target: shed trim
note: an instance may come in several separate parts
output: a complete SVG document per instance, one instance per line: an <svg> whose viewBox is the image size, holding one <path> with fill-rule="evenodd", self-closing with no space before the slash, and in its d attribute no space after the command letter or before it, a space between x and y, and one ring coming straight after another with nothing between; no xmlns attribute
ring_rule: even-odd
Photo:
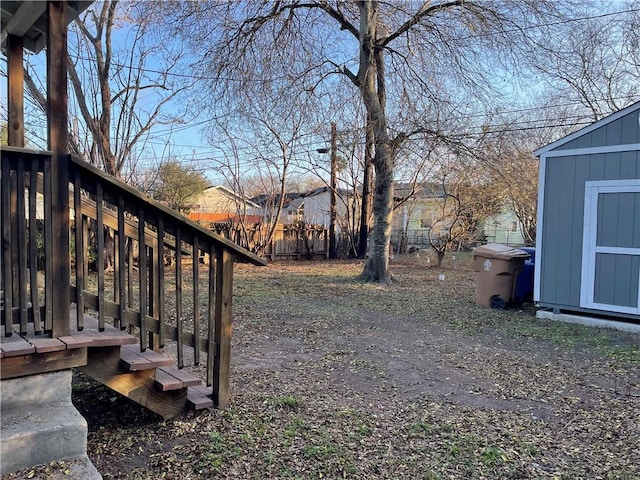
<svg viewBox="0 0 640 480"><path fill-rule="evenodd" d="M618 119L630 113L640 109L640 102L637 102L629 106L598 121L592 124L582 128L571 134L558 140L539 149L534 152L535 156L540 156L575 139L593 131Z"/></svg>
<svg viewBox="0 0 640 480"><path fill-rule="evenodd" d="M582 268L580 294L580 307L622 313L636 314L640 313L640 271L636 304L636 307L595 302L594 288L596 281L596 254L608 254L640 256L640 248L607 246L597 246L598 218L598 199L600 194L607 193L640 193L640 181L636 179L624 179L622 180L602 180L585 182L584 213L584 222L582 256Z"/></svg>
<svg viewBox="0 0 640 480"><path fill-rule="evenodd" d="M593 154L612 153L631 151L640 151L640 143L635 143L633 144L616 145L582 148L576 149L560 150L548 152L545 155L546 158L570 156L589 155Z"/></svg>
<svg viewBox="0 0 640 480"><path fill-rule="evenodd" d="M537 209L536 234L536 252L542 252L544 213L544 199L546 170L546 153L540 157L539 168L538 190ZM541 286L541 261L534 261L534 287L533 298L534 302L540 302Z"/></svg>

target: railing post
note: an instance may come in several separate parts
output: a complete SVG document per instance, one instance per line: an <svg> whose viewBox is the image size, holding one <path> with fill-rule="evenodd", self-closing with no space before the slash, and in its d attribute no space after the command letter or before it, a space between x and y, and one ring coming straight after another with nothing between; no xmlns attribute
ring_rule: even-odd
<svg viewBox="0 0 640 480"><path fill-rule="evenodd" d="M51 167L52 201L51 205L53 234L52 239L52 250L55 254L50 265L52 269L46 273L53 277L53 289L54 293L51 297L53 319L52 328L52 337L68 335L70 331L70 263L69 240L69 177L67 109L67 71L66 62L67 52L66 5L61 1L52 1L47 3L48 18L47 51L48 118L49 146L53 153Z"/></svg>
<svg viewBox="0 0 640 480"><path fill-rule="evenodd" d="M229 384L231 353L232 319L233 268L233 254L225 248L219 248L216 262L216 276L215 315L215 339L217 347L216 357L213 374L213 402L216 407L222 409L227 408L229 403Z"/></svg>
<svg viewBox="0 0 640 480"><path fill-rule="evenodd" d="M24 147L24 76L23 53L23 41L22 37L11 35L7 35L7 42L8 46L7 53L7 61L8 65L7 69L8 99L7 105L8 115L8 145L18 147Z"/></svg>

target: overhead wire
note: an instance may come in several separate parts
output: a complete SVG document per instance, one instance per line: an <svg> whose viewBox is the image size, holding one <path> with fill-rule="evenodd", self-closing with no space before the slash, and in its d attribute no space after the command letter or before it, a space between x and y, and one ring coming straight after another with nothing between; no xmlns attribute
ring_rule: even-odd
<svg viewBox="0 0 640 480"><path fill-rule="evenodd" d="M524 27L526 29L541 28L619 15L640 11L640 9L633 8L613 12L609 12L562 20ZM504 132L512 132L527 131L545 128L556 128L581 125L585 123L545 125L545 120L531 120L511 123L512 127L500 130ZM148 143L156 145L165 144L158 138L159 134L166 133L170 134L187 130L204 125L212 121L218 120L222 117L211 117L188 125L174 126L154 131ZM133 67L145 73L165 74L181 78L189 78L195 80L213 80L236 81L240 79L231 77L209 76L171 72L142 67ZM500 111L488 114L497 116L533 112L547 107L541 106L532 106L518 109ZM514 30L506 29L502 31L498 30L492 33L479 34L475 36L487 36L502 33L508 33ZM487 113L465 115L465 119L474 118L487 118ZM556 106L560 107L571 107L580 105L579 102L568 102ZM201 147L190 145L171 144L176 147L190 148L195 149ZM512 125L536 123L542 121L543 125L537 126L533 125L518 127ZM206 152L198 152L197 155L203 155L220 152L220 148ZM112 60L112 65L123 68L130 67ZM288 78L284 77L274 77L267 80L274 81ZM183 159L188 160L189 154L182 154ZM490 133L492 126L484 126ZM204 161L212 159L196 160L192 157L191 161ZM256 82L264 82L264 79L255 79ZM90 59L77 56L78 59L91 60ZM312 150L301 152L311 154ZM315 131L307 135L316 135ZM252 147L243 147L248 151ZM467 135L474 135L472 132Z"/></svg>

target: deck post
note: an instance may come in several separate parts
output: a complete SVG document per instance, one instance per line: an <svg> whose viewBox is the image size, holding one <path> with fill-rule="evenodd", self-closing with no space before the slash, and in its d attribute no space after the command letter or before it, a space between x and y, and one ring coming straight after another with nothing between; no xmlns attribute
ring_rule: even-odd
<svg viewBox="0 0 640 480"><path fill-rule="evenodd" d="M55 254L50 265L51 270L46 273L53 277L53 290L54 294L50 297L53 317L52 330L52 337L68 335L70 331L70 301L69 200L68 121L67 65L67 46L66 1L51 1L47 3L48 23L47 42L48 132L49 148L53 154L51 165L51 182L52 188L51 215L53 231L52 250Z"/></svg>
<svg viewBox="0 0 640 480"><path fill-rule="evenodd" d="M225 248L221 248L216 259L216 270L215 319L215 339L217 350L215 357L213 376L213 401L215 406L220 409L226 409L229 404L229 390L231 351L232 323L233 268L233 254Z"/></svg>
<svg viewBox="0 0 640 480"><path fill-rule="evenodd" d="M7 140L9 146L24 147L24 76L23 53L23 37L12 35L7 35L7 90L8 95L7 110L8 115ZM12 289L5 294L12 295L12 305L18 305L18 269L13 268L12 273ZM10 201L10 225L16 226L18 222L17 215L17 191L12 191ZM11 265L19 265L18 249L11 246ZM10 241L13 246L17 246L19 241L17 228L11 228L11 234ZM15 186L16 182L16 174L11 173L11 184ZM12 330L11 324L8 331Z"/></svg>
<svg viewBox="0 0 640 480"><path fill-rule="evenodd" d="M7 39L8 47L7 51L8 73L7 79L8 93L8 146L24 147L24 76L23 53L23 41L22 37L12 35L8 35Z"/></svg>

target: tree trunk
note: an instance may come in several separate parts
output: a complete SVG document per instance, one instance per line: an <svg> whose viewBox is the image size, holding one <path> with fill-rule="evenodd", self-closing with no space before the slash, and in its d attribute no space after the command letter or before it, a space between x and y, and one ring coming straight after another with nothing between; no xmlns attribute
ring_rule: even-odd
<svg viewBox="0 0 640 480"><path fill-rule="evenodd" d="M390 236L391 232L393 201L393 170L391 162L377 160L376 165L375 192L373 205L374 215L374 223L370 238L371 246L362 276L363 280L382 283L390 283L390 276L388 271ZM376 157L385 157L377 152Z"/></svg>
<svg viewBox="0 0 640 480"><path fill-rule="evenodd" d="M378 1L367 0L358 3L360 11L360 62L358 76L358 81L363 101L367 111L367 117L371 123L375 145L375 154L373 162L375 169L375 190L373 206L374 224L370 238L372 245L361 278L367 281L383 283L390 283L390 276L388 270L390 237L393 205L393 151L388 135L385 109L386 97L382 49L376 46Z"/></svg>

